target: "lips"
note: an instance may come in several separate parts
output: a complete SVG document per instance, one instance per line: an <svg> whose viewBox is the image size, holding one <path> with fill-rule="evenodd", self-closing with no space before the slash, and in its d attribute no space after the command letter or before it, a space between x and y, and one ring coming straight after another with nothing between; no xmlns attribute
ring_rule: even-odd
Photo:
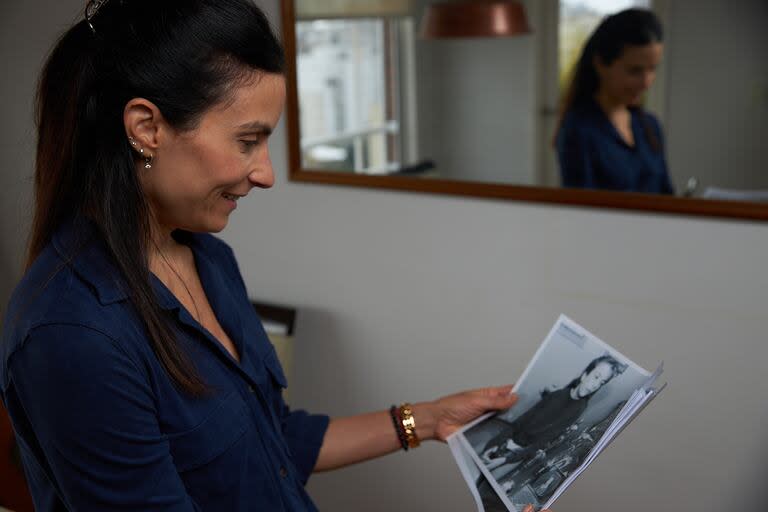
<svg viewBox="0 0 768 512"><path fill-rule="evenodd" d="M228 193L221 193L224 198L235 202L242 197L244 197L244 195L240 195Z"/></svg>

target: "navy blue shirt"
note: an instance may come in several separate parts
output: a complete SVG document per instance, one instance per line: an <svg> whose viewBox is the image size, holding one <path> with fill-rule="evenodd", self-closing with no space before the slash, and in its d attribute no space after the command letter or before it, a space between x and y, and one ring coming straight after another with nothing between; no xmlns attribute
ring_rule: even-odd
<svg viewBox="0 0 768 512"><path fill-rule="evenodd" d="M65 224L33 264L14 293L7 312L0 352L0 393L13 422L36 510L243 511L247 510L298 511L317 510L303 488L315 464L329 418L288 409L280 393L287 383L276 355L252 307L230 247L208 234L183 234L193 253L202 284L217 318L240 352L238 363L209 332L199 325L164 285L153 276L153 285L160 304L178 334L178 341L212 392L202 398L194 398L176 387L152 350L144 327L126 294L124 283L99 238L92 236L93 229L83 221Z"/></svg>
<svg viewBox="0 0 768 512"><path fill-rule="evenodd" d="M568 187L664 194L674 193L668 172L664 153L662 132L658 120L651 114L639 108L630 109L631 117L631 127L635 143L632 147L624 140L596 102L591 102L574 107L565 115L559 131L556 142L563 186ZM658 142L658 150L652 147L648 134L649 129Z"/></svg>

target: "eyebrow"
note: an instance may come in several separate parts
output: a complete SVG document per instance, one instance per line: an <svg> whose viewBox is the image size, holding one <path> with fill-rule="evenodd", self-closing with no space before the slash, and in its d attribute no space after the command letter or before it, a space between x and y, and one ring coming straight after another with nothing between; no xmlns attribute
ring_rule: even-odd
<svg viewBox="0 0 768 512"><path fill-rule="evenodd" d="M255 121L236 126L240 134L251 133L259 133L268 136L272 133L273 130L272 127L265 123L259 121Z"/></svg>

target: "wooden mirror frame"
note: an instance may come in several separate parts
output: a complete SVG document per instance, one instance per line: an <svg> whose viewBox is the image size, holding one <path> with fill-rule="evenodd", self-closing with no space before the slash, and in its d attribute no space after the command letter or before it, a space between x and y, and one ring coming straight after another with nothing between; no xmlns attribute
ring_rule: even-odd
<svg viewBox="0 0 768 512"><path fill-rule="evenodd" d="M623 192L502 184L402 176L380 176L307 169L302 167L296 61L295 14L293 0L281 0L283 41L286 55L286 82L287 92L285 117L287 133L289 181L408 191L481 198L504 199L529 202L571 205L696 216L761 220L768 220L768 204L753 202L730 201Z"/></svg>

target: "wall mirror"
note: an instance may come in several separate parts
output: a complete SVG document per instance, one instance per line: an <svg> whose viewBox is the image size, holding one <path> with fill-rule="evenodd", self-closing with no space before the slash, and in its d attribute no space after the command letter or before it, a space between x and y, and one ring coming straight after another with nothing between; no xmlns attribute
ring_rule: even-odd
<svg viewBox="0 0 768 512"><path fill-rule="evenodd" d="M768 3L763 0L703 0L694 3L664 0L522 0L531 32L513 37L430 39L420 35L423 14L433 0L282 0L283 31L288 63L288 97L286 114L291 181L385 188L449 194L738 218L768 219L768 30ZM604 15L634 5L651 8L658 13L665 27L664 54L655 83L646 95L645 106L659 118L664 130L665 151L675 195L562 188L553 140L562 81L587 35Z"/></svg>

